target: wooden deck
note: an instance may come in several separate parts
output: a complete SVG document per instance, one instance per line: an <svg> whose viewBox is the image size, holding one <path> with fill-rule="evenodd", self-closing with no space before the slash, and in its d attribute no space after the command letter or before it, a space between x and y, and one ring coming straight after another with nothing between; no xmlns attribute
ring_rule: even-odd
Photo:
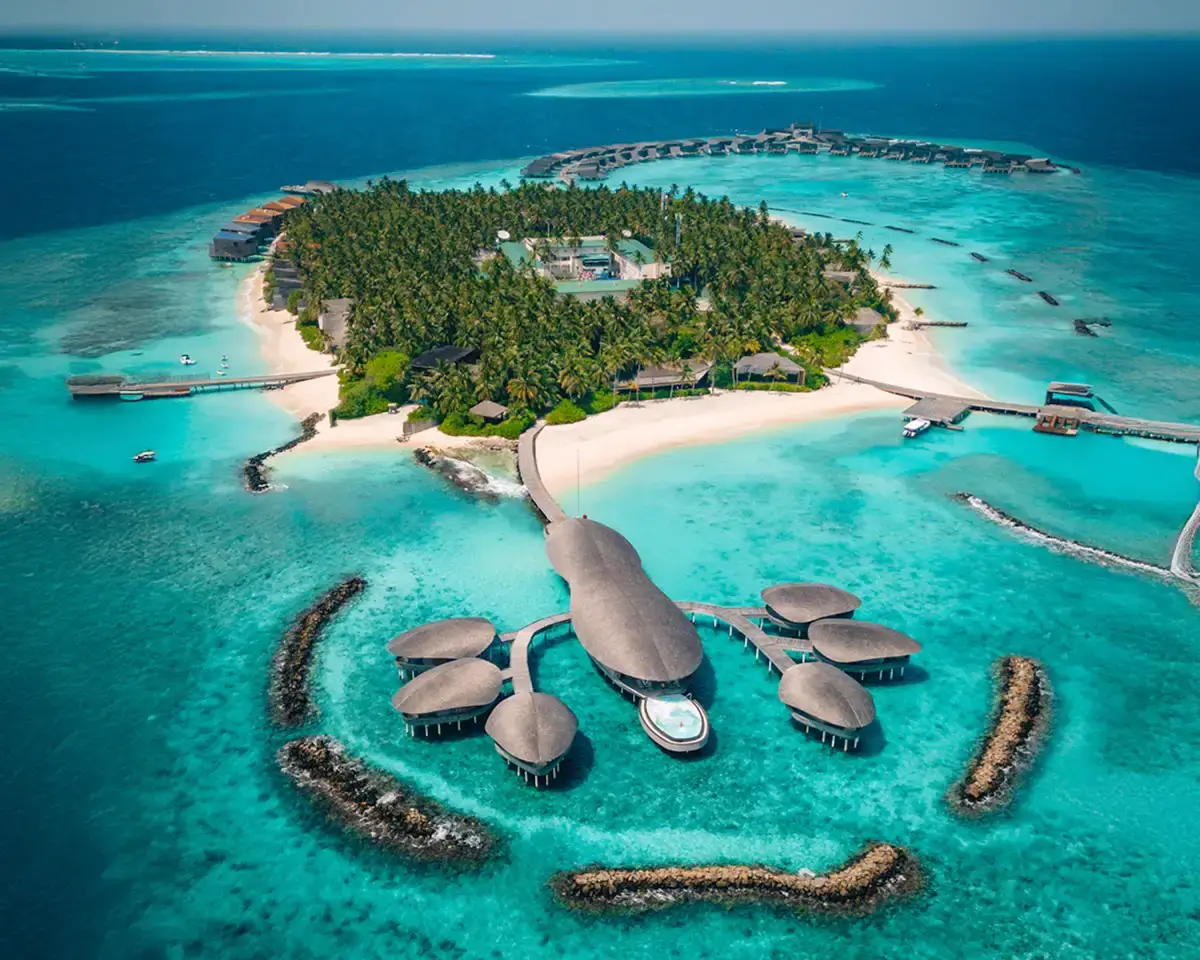
<svg viewBox="0 0 1200 960"><path fill-rule="evenodd" d="M811 651L811 645L807 640L770 635L750 618L755 617L761 619L766 617L765 608L757 607L732 608L714 604L684 601L677 601L676 605L691 616L691 620L695 624L697 615L711 617L715 627L718 623L726 623L731 636L740 636L745 646L754 646L756 663L761 655L767 660L769 674L773 668L781 674L798 662L789 655L789 650L804 653Z"/></svg>
<svg viewBox="0 0 1200 960"><path fill-rule="evenodd" d="M1200 425L1148 420L1073 407L1078 416L1080 429L1117 436L1134 436L1164 441L1200 444ZM873 386L886 392L919 400L928 398L960 403L973 411L1036 418L1043 409L1042 405L1011 403L975 397L963 397L930 392L877 381L844 372L838 369L824 371L832 379L842 379Z"/></svg>
<svg viewBox="0 0 1200 960"><path fill-rule="evenodd" d="M519 477L522 483L528 490L531 502L547 524L565 520L567 515L542 482L536 459L536 438L546 424L540 423L521 435L518 442L517 468Z"/></svg>
<svg viewBox="0 0 1200 960"><path fill-rule="evenodd" d="M502 672L502 677L511 681L513 693L530 692L534 691L528 660L529 648L535 638L562 623L569 623L572 618L571 613L559 613L542 618L514 632L501 635L500 639L502 643L511 643L509 669Z"/></svg>
<svg viewBox="0 0 1200 960"><path fill-rule="evenodd" d="M262 389L281 388L287 385L336 374L335 367L325 370L286 374L280 374L246 377L210 377L206 375L189 375L143 380L117 375L110 377L74 377L67 380L67 387L72 397L104 397L137 396L147 399L191 396L195 393L231 389Z"/></svg>

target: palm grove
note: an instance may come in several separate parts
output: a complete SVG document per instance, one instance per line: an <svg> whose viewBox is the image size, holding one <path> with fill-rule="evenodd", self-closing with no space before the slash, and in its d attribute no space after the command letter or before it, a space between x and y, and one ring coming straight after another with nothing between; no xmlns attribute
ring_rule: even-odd
<svg viewBox="0 0 1200 960"><path fill-rule="evenodd" d="M308 305L343 296L354 301L343 352L341 417L376 412L390 400L417 399L441 417L464 423L465 411L481 398L505 403L517 428L558 402L593 410L612 404L611 388L641 368L703 357L717 363L717 377L728 376L729 365L742 355L786 342L809 371L808 385L820 385L820 366L842 360L860 338L843 325L863 305L889 313L888 299L867 273L873 253L825 236L798 237L769 219L765 203L756 212L686 190L549 188L542 185L434 192L410 190L405 182L385 180L362 192L341 190L319 197L289 216L287 232ZM671 265L672 278L639 283L625 304L606 299L587 302L557 294L551 282L493 252L499 230L571 244L582 236L604 235L614 244L628 230ZM408 358L444 343L479 349L478 364L417 373L408 371ZM850 286L824 276L828 266L859 273ZM300 319L311 323L316 311L310 306Z"/></svg>

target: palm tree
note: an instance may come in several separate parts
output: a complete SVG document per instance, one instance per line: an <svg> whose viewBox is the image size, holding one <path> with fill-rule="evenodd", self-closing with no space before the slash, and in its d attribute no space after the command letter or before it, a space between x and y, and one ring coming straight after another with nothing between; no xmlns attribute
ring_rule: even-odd
<svg viewBox="0 0 1200 960"><path fill-rule="evenodd" d="M883 249L883 251L879 261L880 268L884 270L890 270L891 264L891 255L893 252L893 248L891 244L887 244Z"/></svg>

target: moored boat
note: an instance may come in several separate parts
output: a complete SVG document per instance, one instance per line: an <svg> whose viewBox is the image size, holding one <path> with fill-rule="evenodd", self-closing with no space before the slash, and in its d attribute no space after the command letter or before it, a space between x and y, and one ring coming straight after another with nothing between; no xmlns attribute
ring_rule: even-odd
<svg viewBox="0 0 1200 960"><path fill-rule="evenodd" d="M196 361L190 357L190 355L186 353L180 355L179 362L183 365L194 365Z"/></svg>
<svg viewBox="0 0 1200 960"><path fill-rule="evenodd" d="M915 418L905 423L903 430L903 436L906 438L915 438L929 429L932 425L929 420L922 418Z"/></svg>
<svg viewBox="0 0 1200 960"><path fill-rule="evenodd" d="M154 460L156 456L155 451L151 450L146 450L136 454L133 458L134 462L141 463L149 462Z"/></svg>

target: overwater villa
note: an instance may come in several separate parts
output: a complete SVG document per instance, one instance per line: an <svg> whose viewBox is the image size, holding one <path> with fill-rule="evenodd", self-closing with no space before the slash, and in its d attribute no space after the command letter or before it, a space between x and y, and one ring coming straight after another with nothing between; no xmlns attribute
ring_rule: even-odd
<svg viewBox="0 0 1200 960"><path fill-rule="evenodd" d="M801 637L806 637L811 624L828 618L849 617L861 606L861 600L853 594L834 586L816 583L794 583L774 586L764 589L761 594L767 615L772 622L783 631Z"/></svg>
<svg viewBox="0 0 1200 960"><path fill-rule="evenodd" d="M912 638L896 630L882 625L854 619L824 619L811 624L808 629L808 637L816 659L865 680L869 673L878 679L902 677L911 656L923 648Z"/></svg>
<svg viewBox="0 0 1200 960"><path fill-rule="evenodd" d="M862 731L874 721L876 716L874 702L869 692L835 666L819 661L813 661L796 665L785 672L780 682L778 696L791 712L793 719L809 732L815 730L821 733L823 742L829 737L835 747L839 737L844 751L858 747Z"/></svg>
<svg viewBox="0 0 1200 960"><path fill-rule="evenodd" d="M502 677L499 667L487 660L475 658L463 658L443 663L416 676L402 687L392 698L392 707L403 716L406 728L411 733L416 728L435 727L439 734L443 725L461 728L464 721L471 721L488 712L500 696Z"/></svg>
<svg viewBox="0 0 1200 960"><path fill-rule="evenodd" d="M989 173L1022 171L1034 173L1052 173L1064 168L1048 158L1038 158L996 150L967 149L925 141L849 135L840 130L820 129L810 121L783 128L770 128L754 135L740 134L683 140L646 141L634 144L614 144L563 151L539 157L529 162L521 171L522 178L542 178L559 177L568 184L580 179L599 179L612 170L629 163L691 156L760 153L781 156L791 153L809 155L824 151L833 156L875 158L924 164L941 163L946 167L966 169L980 164Z"/></svg>
<svg viewBox="0 0 1200 960"><path fill-rule="evenodd" d="M399 635L387 645L387 650L393 657L402 681L435 667L460 659L487 656L498 638L496 628L488 619L476 617L465 617L444 620L418 626Z"/></svg>

